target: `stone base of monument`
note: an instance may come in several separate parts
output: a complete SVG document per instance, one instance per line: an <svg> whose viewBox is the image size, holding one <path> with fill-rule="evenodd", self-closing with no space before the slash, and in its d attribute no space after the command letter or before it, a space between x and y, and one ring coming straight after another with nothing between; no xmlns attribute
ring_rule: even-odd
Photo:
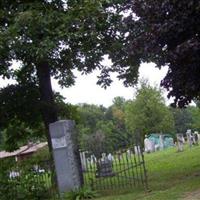
<svg viewBox="0 0 200 200"><path fill-rule="evenodd" d="M112 169L112 161L108 160L103 160L105 161L101 161L97 162L97 165L96 178L103 177L110 177L115 176L115 174Z"/></svg>

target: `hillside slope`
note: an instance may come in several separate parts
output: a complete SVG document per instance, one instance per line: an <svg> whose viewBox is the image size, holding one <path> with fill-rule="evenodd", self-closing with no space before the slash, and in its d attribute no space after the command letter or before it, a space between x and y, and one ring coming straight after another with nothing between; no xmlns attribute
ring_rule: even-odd
<svg viewBox="0 0 200 200"><path fill-rule="evenodd" d="M177 148L172 148L162 151L150 154L145 154L145 158L147 170L148 170L149 188L152 192L137 191L132 191L128 194L114 196L104 197L99 198L99 200L134 200L138 199L151 200L187 200L196 200L200 199L200 146L194 146L191 150L186 145L183 152L177 152Z"/></svg>

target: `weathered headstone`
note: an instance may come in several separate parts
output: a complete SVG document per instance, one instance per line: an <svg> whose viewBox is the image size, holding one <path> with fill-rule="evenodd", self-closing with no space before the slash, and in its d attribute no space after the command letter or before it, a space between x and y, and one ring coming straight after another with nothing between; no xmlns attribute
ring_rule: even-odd
<svg viewBox="0 0 200 200"><path fill-rule="evenodd" d="M97 160L94 154L93 153L90 157L91 161L91 164L93 164L97 162Z"/></svg>
<svg viewBox="0 0 200 200"><path fill-rule="evenodd" d="M68 120L63 120L50 124L49 129L50 127L50 132L52 144L54 161L55 165L56 173L58 188L60 193L72 190L81 186L81 180L82 180L80 171L80 167L78 157L79 153L76 152L76 150L73 138L74 128L75 124L74 121Z"/></svg>
<svg viewBox="0 0 200 200"><path fill-rule="evenodd" d="M99 177L108 177L113 176L116 174L113 172L112 165L112 161L108 160L109 159L105 159L103 160L99 160L97 163L97 168L96 175L97 179Z"/></svg>
<svg viewBox="0 0 200 200"><path fill-rule="evenodd" d="M105 161L106 159L106 153L102 153L101 157L101 161Z"/></svg>
<svg viewBox="0 0 200 200"><path fill-rule="evenodd" d="M197 146L199 142L199 140L198 131L195 131L194 134L194 141Z"/></svg>
<svg viewBox="0 0 200 200"><path fill-rule="evenodd" d="M87 167L86 154L85 156L86 152L80 152L80 156L81 162L82 171L86 171Z"/></svg>
<svg viewBox="0 0 200 200"><path fill-rule="evenodd" d="M191 129L189 129L186 131L187 139L190 149L192 146L193 142L193 138Z"/></svg>
<svg viewBox="0 0 200 200"><path fill-rule="evenodd" d="M179 153L181 151L183 151L184 139L183 134L177 134L176 137L177 135L177 141L178 149Z"/></svg>
<svg viewBox="0 0 200 200"><path fill-rule="evenodd" d="M127 149L126 154L127 158L131 158L131 155L132 153L130 149Z"/></svg>
<svg viewBox="0 0 200 200"><path fill-rule="evenodd" d="M114 161L114 157L110 152L107 157L109 161L113 162Z"/></svg>
<svg viewBox="0 0 200 200"><path fill-rule="evenodd" d="M139 145L135 146L134 147L134 151L136 155L140 155L141 153L141 149Z"/></svg>
<svg viewBox="0 0 200 200"><path fill-rule="evenodd" d="M145 152L150 153L155 151L155 145L153 141L151 141L148 137L147 139L147 135L146 138L144 140Z"/></svg>
<svg viewBox="0 0 200 200"><path fill-rule="evenodd" d="M120 162L122 158L122 154L120 150L119 149L116 153L117 157L117 160Z"/></svg>

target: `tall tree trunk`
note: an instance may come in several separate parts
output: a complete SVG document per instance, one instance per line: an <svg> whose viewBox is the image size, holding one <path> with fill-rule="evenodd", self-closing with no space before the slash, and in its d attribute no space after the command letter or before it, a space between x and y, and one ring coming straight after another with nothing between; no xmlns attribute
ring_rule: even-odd
<svg viewBox="0 0 200 200"><path fill-rule="evenodd" d="M54 122L58 120L58 116L56 107L53 95L52 85L51 84L50 67L48 63L49 62L40 62L37 67L37 75L39 80L39 84L41 99L41 111L43 119L46 129L46 134L48 142L50 153L52 153L52 146L49 129L49 124Z"/></svg>
<svg viewBox="0 0 200 200"><path fill-rule="evenodd" d="M48 145L50 154L50 167L53 175L51 180L52 182L53 187L57 188L57 183L55 169L54 163L53 161L52 144L50 135L49 124L54 122L58 120L58 115L54 99L52 87L51 83L50 68L48 62L40 62L37 66L37 74L39 81L39 86L41 98L41 111L46 130L46 136L48 141Z"/></svg>
<svg viewBox="0 0 200 200"><path fill-rule="evenodd" d="M45 123L47 137L48 143L51 159L53 161L52 149L52 145L49 128L49 124L54 122L58 120L58 115L57 110L54 99L52 87L51 83L50 68L48 62L40 62L37 66L37 75L39 80L39 84L41 99L41 112L43 117L44 125ZM56 186L57 186L56 181L56 174L54 173L54 177L52 177L52 183ZM79 158L79 153L78 148L76 152L78 156ZM54 165L51 167L53 171L53 173L55 168ZM82 179L81 181L83 185L83 178L81 175ZM81 163L79 163L80 168L81 167ZM81 173L81 170L78 171Z"/></svg>

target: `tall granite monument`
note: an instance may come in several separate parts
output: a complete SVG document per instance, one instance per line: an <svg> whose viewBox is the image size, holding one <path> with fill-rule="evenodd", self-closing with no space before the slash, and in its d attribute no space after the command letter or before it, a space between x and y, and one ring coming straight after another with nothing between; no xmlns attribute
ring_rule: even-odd
<svg viewBox="0 0 200 200"><path fill-rule="evenodd" d="M74 133L75 122L70 120L62 120L54 123L50 124L49 129L50 127L50 133L52 142L53 154L55 166L57 181L59 192L61 193L72 190L81 186L82 180L81 174L80 171L80 164L76 147L74 143L73 135Z"/></svg>

